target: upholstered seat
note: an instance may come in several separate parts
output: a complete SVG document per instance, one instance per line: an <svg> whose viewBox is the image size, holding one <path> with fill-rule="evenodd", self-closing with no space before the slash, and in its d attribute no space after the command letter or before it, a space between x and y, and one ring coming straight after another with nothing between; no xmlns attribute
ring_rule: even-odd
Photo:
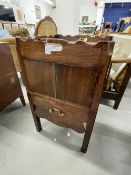
<svg viewBox="0 0 131 175"><path fill-rule="evenodd" d="M130 36L119 35L118 37L116 34L115 41L115 45L113 54L112 59L112 63L109 75L107 80L107 84L105 90L103 94L104 97L113 100L115 100L114 109L117 109L119 105L124 93L131 76L131 62L130 45L131 41L129 38Z"/></svg>
<svg viewBox="0 0 131 175"><path fill-rule="evenodd" d="M112 64L112 65L108 79L106 87L106 90L110 90L112 87L115 88L116 91L119 92L121 86L126 73L127 68L127 64L125 63L121 64L117 63L119 64L114 63L116 64Z"/></svg>

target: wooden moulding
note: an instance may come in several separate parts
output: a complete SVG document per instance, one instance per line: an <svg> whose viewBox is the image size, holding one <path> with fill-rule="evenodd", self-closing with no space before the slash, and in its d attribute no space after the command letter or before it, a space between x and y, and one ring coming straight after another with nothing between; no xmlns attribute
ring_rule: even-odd
<svg viewBox="0 0 131 175"><path fill-rule="evenodd" d="M91 36L87 35L77 35L73 36L69 35L64 36L62 35L57 35L53 36L48 36L49 39L50 38L61 39L69 41L74 41L75 42L79 40L81 41L88 42L93 42L108 41L112 41L112 36L101 37L94 35ZM40 35L36 36L36 39L41 40L45 40L43 39L47 38L47 36L38 36Z"/></svg>
<svg viewBox="0 0 131 175"><path fill-rule="evenodd" d="M106 48L109 43L105 42L100 42L86 43L82 41L77 41L73 43L68 42L67 40L59 39L46 39L42 41L30 39L24 40L20 39L22 40L17 39L17 43L18 47L20 43L21 47L21 53L23 57L27 58L32 60L37 58L37 60L41 60L45 62L53 62L61 64L70 64L85 67L91 67L93 64L95 68L99 61L98 57L101 51L101 47ZM51 44L58 44L62 45L62 51L60 52L52 52L52 54L50 55L46 55L44 49L45 51L45 45L46 43ZM31 54L34 49L36 51L32 54ZM81 59L79 59L80 55L81 53ZM107 53L108 55L108 51L107 49ZM66 56L66 57L64 56L65 54ZM72 58L72 59L69 58L73 57ZM37 50L36 48L37 46ZM93 56L93 60L92 58Z"/></svg>

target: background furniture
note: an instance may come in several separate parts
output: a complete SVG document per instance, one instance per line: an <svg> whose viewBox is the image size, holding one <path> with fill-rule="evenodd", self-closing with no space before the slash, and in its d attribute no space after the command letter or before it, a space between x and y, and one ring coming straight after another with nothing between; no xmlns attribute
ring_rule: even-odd
<svg viewBox="0 0 131 175"><path fill-rule="evenodd" d="M103 93L103 97L108 99L116 101L115 102L113 108L117 110L121 101L127 86L129 81L131 77L131 60L130 63L122 65L121 66L118 70L113 76L111 73L111 69L112 65L109 70L109 74L110 74L108 78L107 85ZM113 86L111 87L112 82L113 82ZM117 62L120 63L120 61ZM112 62L113 64L113 61Z"/></svg>
<svg viewBox="0 0 131 175"><path fill-rule="evenodd" d="M104 22L103 24L102 22L103 29L112 29L112 22Z"/></svg>
<svg viewBox="0 0 131 175"><path fill-rule="evenodd" d="M70 42L82 41L87 42L93 42L108 41L112 41L112 36L100 37L96 35L89 35L91 36L87 35L77 35L73 36L69 35L64 36L59 34L57 35L54 36L56 37L50 37L48 38L53 38L66 40ZM44 36L36 36L35 39L40 40L44 40L47 38Z"/></svg>
<svg viewBox="0 0 131 175"><path fill-rule="evenodd" d="M47 37L52 36L52 37L56 35L57 33L57 28L55 23L52 18L48 16L49 17L46 17L39 22L36 27L35 36L39 35L40 36L46 36Z"/></svg>
<svg viewBox="0 0 131 175"><path fill-rule="evenodd" d="M121 101L131 76L131 57L130 53L131 37L126 35L121 35L113 34L112 36L108 36L101 38L103 37L93 36L91 37L87 36L87 42L106 41L106 40L109 41L113 40L115 41L115 44L113 53L111 61L111 64L107 73L107 75L105 83L105 87L103 93L103 97L115 101L113 108L117 110ZM114 39L113 38L114 35Z"/></svg>
<svg viewBox="0 0 131 175"><path fill-rule="evenodd" d="M88 34L94 34L97 28L97 26L95 25L79 25L79 33L80 35L85 34L85 35Z"/></svg>
<svg viewBox="0 0 131 175"><path fill-rule="evenodd" d="M0 43L0 111L1 111L11 103L17 99L18 98L20 98L21 101L24 106L25 106L25 102L24 98L20 85L16 71L12 57L9 45L5 43Z"/></svg>
<svg viewBox="0 0 131 175"><path fill-rule="evenodd" d="M21 68L19 62L18 56L16 48L16 38L14 37L23 37L21 38L29 37L30 33L31 33L32 36L34 32L33 32L34 30L32 29L35 29L35 26L30 24L28 25L13 23L9 22L11 23L0 22L0 23L2 27L2 29L4 29L4 25L7 24L9 24L6 26L10 26L9 33L11 34L9 38L9 35L8 37L4 37L0 38L0 42L4 42L9 43L11 50L12 55L15 65L17 72L20 72L21 74ZM29 33L28 31L29 28Z"/></svg>
<svg viewBox="0 0 131 175"><path fill-rule="evenodd" d="M116 109L118 108L129 81L131 76L131 55L130 51L131 41L131 36L129 35L123 35L113 34L114 38L115 44L114 50L112 58L112 63L109 69L107 82L107 86L105 88L103 95L103 97L110 99L115 101L114 106L113 108Z"/></svg>
<svg viewBox="0 0 131 175"><path fill-rule="evenodd" d="M80 133L85 133L83 144L81 150L82 152L86 152L91 135L95 120L103 88L103 84L111 56L108 53L108 47L109 47L107 42L99 43L93 45L80 41L73 44L66 41L67 40L46 39L42 41L30 40L24 41L17 38L17 43L19 54L20 61L25 82L27 89L29 100L37 131L41 131L42 127L41 128L40 118L44 118L58 125L65 127L70 128ZM50 54L50 48L53 49ZM45 44L45 50L43 47Z"/></svg>
<svg viewBox="0 0 131 175"><path fill-rule="evenodd" d="M13 60L15 64L16 71L21 73L21 69L18 57L18 54L16 48L16 38L14 37L10 38L0 38L0 42L5 42L9 44L10 46L11 51Z"/></svg>
<svg viewBox="0 0 131 175"><path fill-rule="evenodd" d="M94 35L90 36L86 35L78 35L71 37L73 36L64 36L60 38L65 39L66 39L70 41L83 40L81 41L90 42L108 41L112 41L113 40L113 36L115 37L115 44L113 53L111 61L111 64L107 73L107 75L105 83L105 87L103 93L103 97L115 101L113 108L116 109L118 108L123 96L131 76L131 59L130 50L131 40L131 36L126 35L122 35L112 34L114 35L112 36L101 37Z"/></svg>
<svg viewBox="0 0 131 175"><path fill-rule="evenodd" d="M113 34L112 36L100 37L93 35L95 36L83 36L83 40L87 42L109 41L113 40L113 36L114 36L115 45L111 61L111 64L107 73L107 75L105 83L105 87L103 93L103 97L115 101L113 108L117 110L121 101L131 76L131 55L130 50L131 40L131 36L125 35L123 35Z"/></svg>
<svg viewBox="0 0 131 175"><path fill-rule="evenodd" d="M9 34L10 32L14 34L16 35L14 36L21 36L21 37L23 36L26 37L24 36L28 36L31 35L29 36L34 37L35 28L35 24L26 24L28 23L24 24L19 24L15 22L10 22L0 21L0 29L5 29L9 30ZM20 35L22 34L22 36Z"/></svg>
<svg viewBox="0 0 131 175"><path fill-rule="evenodd" d="M114 106L113 108L116 109L118 108L123 96L128 83L130 79L130 65L129 65L131 58L126 57L130 54L130 46L129 42L122 39L123 43L123 45L121 41L117 42L117 40L114 49L113 55L111 60L111 64L107 73L107 75L105 83L105 87L103 93L103 97L109 99L113 100L115 101ZM79 35L71 36L69 35L65 36L59 35L54 36L57 37L59 39L63 39L67 40L71 42L75 42L79 40L86 42L95 42L104 41L102 42L108 41L112 41L113 39L113 37L108 35L107 36L103 35L98 36L96 35L88 36L90 35ZM40 40L43 40L47 37L40 36L39 37L35 37ZM122 38L126 37L128 38L130 37L124 34L123 35L119 35L119 36L123 36ZM121 57L121 51L124 55L125 53L124 57ZM117 36L117 34L112 34L113 36ZM118 46L119 44L119 48Z"/></svg>
<svg viewBox="0 0 131 175"><path fill-rule="evenodd" d="M4 28L2 29L6 29L19 28L27 28L27 25L25 24L19 24L15 22L10 22L0 21L0 25L1 27L0 29Z"/></svg>

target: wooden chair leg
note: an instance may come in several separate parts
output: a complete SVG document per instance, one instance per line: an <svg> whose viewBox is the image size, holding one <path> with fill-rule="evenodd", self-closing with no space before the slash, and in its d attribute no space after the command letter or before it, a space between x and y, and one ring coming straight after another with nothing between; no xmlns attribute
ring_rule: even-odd
<svg viewBox="0 0 131 175"><path fill-rule="evenodd" d="M117 110L121 101L122 97L118 99L117 99L114 104L113 109Z"/></svg>
<svg viewBox="0 0 131 175"><path fill-rule="evenodd" d="M36 129L39 133L42 129L40 118L36 116L35 111L35 107L32 103L31 101L31 97L29 93L27 93L30 104L30 106L32 113L34 121L36 128Z"/></svg>
<svg viewBox="0 0 131 175"><path fill-rule="evenodd" d="M36 128L36 129L39 133L42 129L40 118L38 118L35 114L34 109L34 105L33 107L31 103L30 105L31 109L34 121Z"/></svg>
<svg viewBox="0 0 131 175"><path fill-rule="evenodd" d="M86 153L87 151L87 147L88 149L89 142L91 135L90 134L86 132L84 136L84 138L81 150L82 153Z"/></svg>
<svg viewBox="0 0 131 175"><path fill-rule="evenodd" d="M128 66L125 77L123 81L122 85L120 89L120 91L118 95L118 98L116 100L113 108L117 110L117 108L118 108L123 96L129 81L131 77L131 64L128 64Z"/></svg>
<svg viewBox="0 0 131 175"><path fill-rule="evenodd" d="M25 100L23 94L20 98L21 102L23 105L24 106L26 106Z"/></svg>
<svg viewBox="0 0 131 175"><path fill-rule="evenodd" d="M89 122L88 121L87 125L84 137L82 146L81 151L82 153L86 153L89 143L93 128L96 116L96 114L95 114L91 116Z"/></svg>
<svg viewBox="0 0 131 175"><path fill-rule="evenodd" d="M33 115L33 117L36 128L36 129L39 133L42 129L40 118L39 118L35 115Z"/></svg>
<svg viewBox="0 0 131 175"><path fill-rule="evenodd" d="M33 115L33 117L35 125L37 131L40 132L42 129L40 118L38 118L35 114L34 110L31 104L30 103L32 113Z"/></svg>

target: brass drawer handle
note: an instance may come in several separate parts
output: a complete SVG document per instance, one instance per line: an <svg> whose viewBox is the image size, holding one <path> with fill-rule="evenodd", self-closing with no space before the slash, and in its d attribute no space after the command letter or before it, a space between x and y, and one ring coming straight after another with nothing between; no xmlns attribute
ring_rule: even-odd
<svg viewBox="0 0 131 175"><path fill-rule="evenodd" d="M49 113L54 114L52 113L57 112L59 116L60 117L64 117L65 116L64 112L63 112L56 108L50 108L49 111Z"/></svg>

